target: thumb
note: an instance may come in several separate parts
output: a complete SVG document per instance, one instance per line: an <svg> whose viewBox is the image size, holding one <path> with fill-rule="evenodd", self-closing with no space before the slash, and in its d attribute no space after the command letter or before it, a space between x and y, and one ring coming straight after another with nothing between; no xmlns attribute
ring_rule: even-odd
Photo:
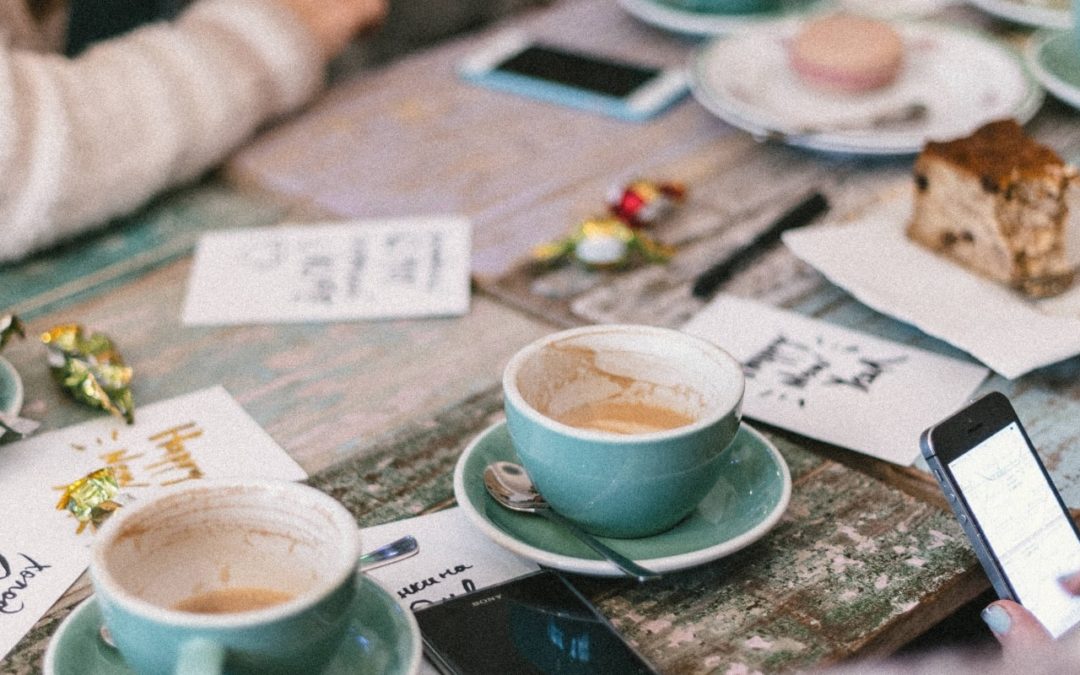
<svg viewBox="0 0 1080 675"><path fill-rule="evenodd" d="M1005 656L1019 657L1034 648L1051 644L1053 640L1049 633L1029 611L1017 603L1009 600L999 600L986 607L980 615L1001 645Z"/></svg>

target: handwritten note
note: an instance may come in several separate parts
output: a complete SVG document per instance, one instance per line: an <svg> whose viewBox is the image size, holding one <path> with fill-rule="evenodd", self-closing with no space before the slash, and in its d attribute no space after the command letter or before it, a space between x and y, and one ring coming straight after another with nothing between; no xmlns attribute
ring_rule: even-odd
<svg viewBox="0 0 1080 675"><path fill-rule="evenodd" d="M208 233L199 240L182 319L187 325L205 325L350 320L466 314L470 298L471 225L468 220L453 218L419 218L411 219L277 226Z"/></svg>
<svg viewBox="0 0 1080 675"><path fill-rule="evenodd" d="M410 558L372 570L368 574L394 593L400 601L413 610L538 570L537 565L502 548L481 534L456 507L444 511L367 528L362 531L362 546L367 551L406 535L413 535L418 541L418 553Z"/></svg>
<svg viewBox="0 0 1080 675"><path fill-rule="evenodd" d="M755 302L720 295L682 328L724 348L742 363L746 381L743 413L749 417L901 465L911 465L919 456L918 438L923 429L961 408L988 374L987 368L857 332Z"/></svg>
<svg viewBox="0 0 1080 675"><path fill-rule="evenodd" d="M0 657L4 656L87 567L95 529L77 521L69 512L55 509L64 486L92 471L107 466L112 467L123 492L136 500L156 489L206 477L246 476L292 480L304 479L306 473L256 424L224 389L215 387L140 408L132 427L108 416L68 428L39 435L27 440L3 446L0 450L0 489L7 512L0 535Z"/></svg>

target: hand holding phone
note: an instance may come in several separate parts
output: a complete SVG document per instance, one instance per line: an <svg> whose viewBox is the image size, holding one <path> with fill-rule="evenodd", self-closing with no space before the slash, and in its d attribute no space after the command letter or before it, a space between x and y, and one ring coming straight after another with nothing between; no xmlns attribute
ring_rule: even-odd
<svg viewBox="0 0 1080 675"><path fill-rule="evenodd" d="M994 391L924 432L920 441L922 453L944 492L999 597L1014 600L1030 610L1055 638L1080 622L1080 600L1059 585L1058 578L1080 570L1080 534L1007 397Z"/></svg>
<svg viewBox="0 0 1080 675"><path fill-rule="evenodd" d="M620 61L556 46L534 43L521 33L512 32L501 35L463 61L458 70L466 80L489 87L633 121L645 120L661 112L688 92L688 77L682 68L662 68Z"/></svg>

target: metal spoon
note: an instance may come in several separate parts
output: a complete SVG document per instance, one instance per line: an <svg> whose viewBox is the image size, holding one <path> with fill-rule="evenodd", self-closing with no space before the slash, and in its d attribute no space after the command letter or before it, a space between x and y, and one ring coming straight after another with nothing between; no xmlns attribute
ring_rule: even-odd
<svg viewBox="0 0 1080 675"><path fill-rule="evenodd" d="M536 489L527 474L521 466L512 462L498 461L486 466L484 473L484 482L488 492L499 504L511 510L538 514L562 526L584 543L627 574L642 582L661 575L641 566L610 548L552 509Z"/></svg>
<svg viewBox="0 0 1080 675"><path fill-rule="evenodd" d="M418 552L418 541L411 535L407 535L392 542L362 555L359 559L359 566L361 570L366 571L410 557ZM116 646L107 627L103 623L99 628L99 637L106 645L115 648Z"/></svg>
<svg viewBox="0 0 1080 675"><path fill-rule="evenodd" d="M896 108L884 110L867 117L833 122L815 126L810 125L784 131L777 129L767 129L760 134L761 140L780 142L802 137L828 133L863 130L883 130L921 122L929 116L929 107L920 100L904 104Z"/></svg>

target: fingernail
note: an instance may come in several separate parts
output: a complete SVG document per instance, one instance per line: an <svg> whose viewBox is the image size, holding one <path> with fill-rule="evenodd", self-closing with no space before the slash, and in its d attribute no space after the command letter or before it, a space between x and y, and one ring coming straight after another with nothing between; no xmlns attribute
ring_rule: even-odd
<svg viewBox="0 0 1080 675"><path fill-rule="evenodd" d="M1058 578L1058 583L1066 590L1074 594L1080 594L1080 573L1069 573Z"/></svg>
<svg viewBox="0 0 1080 675"><path fill-rule="evenodd" d="M998 635L1003 635L1007 633L1011 626L1011 619L1007 612L1001 607L995 604L991 604L984 609L981 613L981 618L985 622L992 632Z"/></svg>

